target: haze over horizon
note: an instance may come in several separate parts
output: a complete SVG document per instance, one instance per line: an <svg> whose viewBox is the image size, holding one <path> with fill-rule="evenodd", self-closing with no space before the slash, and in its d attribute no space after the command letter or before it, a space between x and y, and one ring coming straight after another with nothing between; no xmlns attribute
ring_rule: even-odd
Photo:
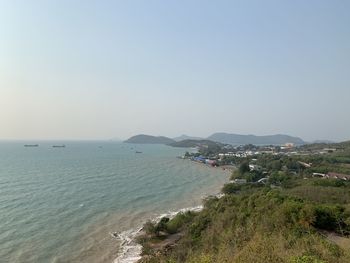
<svg viewBox="0 0 350 263"><path fill-rule="evenodd" d="M108 139L116 137L124 139L139 133L175 137L183 134L206 137L215 132L262 135L283 134L300 137L306 141L321 139L341 141L350 139L350 26L350 2L346 1L159 1L0 1L0 118L1 124L0 139Z"/></svg>

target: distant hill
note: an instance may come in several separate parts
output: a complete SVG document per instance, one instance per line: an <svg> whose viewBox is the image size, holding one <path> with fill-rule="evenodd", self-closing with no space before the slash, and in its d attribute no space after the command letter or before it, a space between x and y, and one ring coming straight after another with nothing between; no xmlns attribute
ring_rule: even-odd
<svg viewBox="0 0 350 263"><path fill-rule="evenodd" d="M168 145L175 147L183 147L185 148L194 147L198 148L200 152L204 155L209 155L215 153L216 153L221 150L224 145L220 143L208 140L182 140L184 141L176 142Z"/></svg>
<svg viewBox="0 0 350 263"><path fill-rule="evenodd" d="M350 141L343 141L345 142L333 143L318 143L306 144L301 146L300 149L305 150L312 151L323 150L324 148L328 148L340 150L344 150L345 152L344 154L348 156L348 155L350 152Z"/></svg>
<svg viewBox="0 0 350 263"><path fill-rule="evenodd" d="M161 136L154 136L141 134L139 135L133 136L125 141L124 141L125 143L144 144L170 144L175 142L176 141L172 139L167 137Z"/></svg>
<svg viewBox="0 0 350 263"><path fill-rule="evenodd" d="M206 139L226 144L239 145L249 144L260 145L278 145L288 143L293 143L297 145L301 145L306 143L300 138L287 135L280 134L274 135L259 136L253 135L242 135L238 134L220 133L215 133Z"/></svg>
<svg viewBox="0 0 350 263"><path fill-rule="evenodd" d="M334 141L328 140L316 140L310 143L317 144L324 143L328 144L335 143Z"/></svg>
<svg viewBox="0 0 350 263"><path fill-rule="evenodd" d="M203 147L201 146L213 147L222 146L222 144L220 143L209 140L201 140L193 139L195 140L187 139L189 140L184 140L176 142L174 142L168 145L175 147Z"/></svg>
<svg viewBox="0 0 350 263"><path fill-rule="evenodd" d="M191 140L203 140L204 138L197 137L185 135L183 135L179 136L172 139L176 141Z"/></svg>
<svg viewBox="0 0 350 263"><path fill-rule="evenodd" d="M214 133L214 134L205 139L198 137L183 135L172 139L164 136L154 136L142 134L134 136L123 142L129 143L142 144L161 144L170 145L176 147L194 147L199 145L197 144L203 144L207 143L212 146L214 146L213 143L218 143L236 145L254 144L255 145L279 145L287 143L293 143L296 145L302 145L306 143L300 138L282 134L261 136L251 135L246 135L223 133Z"/></svg>

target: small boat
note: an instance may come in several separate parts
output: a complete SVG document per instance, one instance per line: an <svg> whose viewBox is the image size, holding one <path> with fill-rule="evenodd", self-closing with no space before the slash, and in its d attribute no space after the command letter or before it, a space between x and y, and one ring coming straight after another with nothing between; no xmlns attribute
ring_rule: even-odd
<svg viewBox="0 0 350 263"><path fill-rule="evenodd" d="M135 151L135 153L143 153L140 151Z"/></svg>
<svg viewBox="0 0 350 263"><path fill-rule="evenodd" d="M64 144L62 145L54 145L51 147L56 148L62 148L66 147Z"/></svg>
<svg viewBox="0 0 350 263"><path fill-rule="evenodd" d="M25 144L24 147L37 147L40 145L36 144Z"/></svg>

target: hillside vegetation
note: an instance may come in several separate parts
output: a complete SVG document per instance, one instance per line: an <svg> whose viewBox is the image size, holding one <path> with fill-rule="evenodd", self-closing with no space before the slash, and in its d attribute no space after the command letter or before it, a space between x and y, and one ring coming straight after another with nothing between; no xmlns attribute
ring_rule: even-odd
<svg viewBox="0 0 350 263"><path fill-rule="evenodd" d="M162 230L171 233L181 230L184 234L178 243L171 249L154 254L146 249L145 254L149 253L151 257L146 257L142 262L225 262L246 263L253 262L270 263L329 262L350 262L349 250L340 247L326 238L322 231L333 231L339 235L348 235L350 230L350 214L349 205L331 204L338 201L337 199L325 204L317 202L318 198L300 195L299 191L287 192L263 188L259 188L240 191L237 189L221 198L211 198L205 201L205 209L198 214L190 213L186 215L181 215L166 223ZM339 195L340 202L348 204L349 199L345 200ZM307 189L312 191L312 185ZM313 191L319 193L317 188ZM309 195L308 191L303 191Z"/></svg>
<svg viewBox="0 0 350 263"><path fill-rule="evenodd" d="M140 262L147 263L155 262L222 263L327 263L350 263L350 181L340 179L322 178L313 178L312 173L319 170L349 172L349 143L342 143L340 152L323 155L294 156L264 155L253 159L259 171L249 169L249 164L253 158L240 158L239 168L232 174L232 179L239 178L248 180L245 184L228 183L221 189L224 195L220 198L216 197L210 197L204 201L204 208L200 213L188 212L179 214L173 219L164 218L158 223L147 222L144 229L146 234L141 237L139 241L143 246L143 257ZM306 168L300 163L301 161L313 163L312 167ZM256 181L266 175L264 184Z"/></svg>

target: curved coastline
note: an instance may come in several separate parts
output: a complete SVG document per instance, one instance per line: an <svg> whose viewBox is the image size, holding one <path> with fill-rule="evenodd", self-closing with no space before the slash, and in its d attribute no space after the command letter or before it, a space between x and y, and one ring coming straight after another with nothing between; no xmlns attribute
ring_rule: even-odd
<svg viewBox="0 0 350 263"><path fill-rule="evenodd" d="M80 241L70 254L60 256L59 260L65 262L68 260L90 262L98 262L129 263L136 262L141 259L142 247L136 241L138 236L142 234L141 230L147 221L158 221L163 217L174 217L178 212L191 210L194 211L200 211L202 202L206 197L215 195L219 192L223 184L229 181L230 170L226 169L209 167L209 166L189 161L184 161L184 167L190 168L193 179L198 180L198 183L194 184L190 191L184 191L185 194L179 196L173 195L173 200L158 200L156 205L148 203L147 206L140 209L139 204L133 205L133 209L126 213L107 213L93 224L87 227L80 238ZM210 180L206 182L206 179L200 177L202 173L206 176L206 173L211 174ZM194 171L198 176L193 177Z"/></svg>
<svg viewBox="0 0 350 263"><path fill-rule="evenodd" d="M145 154L137 155L123 145L106 143L103 151L97 146L101 143L92 144L76 142L71 144L64 152L51 151L52 142L47 142L48 147L38 147L42 150L28 154L28 150L15 144L3 149L1 153L10 157L1 161L3 167L14 167L3 175L2 182L10 182L4 190L2 201L11 200L12 203L4 202L0 209L5 218L21 218L17 225L22 231L13 231L12 221L1 225L2 233L15 233L7 238L2 237L1 258L9 262L19 262L28 261L41 263L49 260L53 262L113 262L121 252L120 239L113 238L110 233L132 230L137 230L145 220L155 218L169 211L178 211L184 207L193 207L201 204L201 198L208 194L215 194L228 179L228 174L220 168L216 169L192 162L175 158L184 150L160 146L138 146ZM12 156L18 156L22 161L14 164ZM18 197L31 197L13 199L15 192ZM133 254L128 246L129 255ZM20 248L14 252L15 247ZM124 247L128 244L123 242Z"/></svg>
<svg viewBox="0 0 350 263"><path fill-rule="evenodd" d="M113 261L113 263L137 263L142 257L141 255L143 246L136 241L137 237L143 233L143 226L147 219L145 219L142 224L138 225L137 227L126 230L126 231L110 233L111 236L120 242L120 251L117 257ZM188 211L199 212L203 209L203 205L199 204L191 207L182 208L175 211L170 211L161 214L150 219L153 222L159 222L163 217L167 217L171 219L179 213ZM215 194L202 193L201 200L204 200L206 197L213 196L220 198L222 195L220 192ZM231 167L226 167L222 168L216 167L210 167L210 169L221 169L229 175L233 171ZM193 162L194 165L209 167L205 165Z"/></svg>

